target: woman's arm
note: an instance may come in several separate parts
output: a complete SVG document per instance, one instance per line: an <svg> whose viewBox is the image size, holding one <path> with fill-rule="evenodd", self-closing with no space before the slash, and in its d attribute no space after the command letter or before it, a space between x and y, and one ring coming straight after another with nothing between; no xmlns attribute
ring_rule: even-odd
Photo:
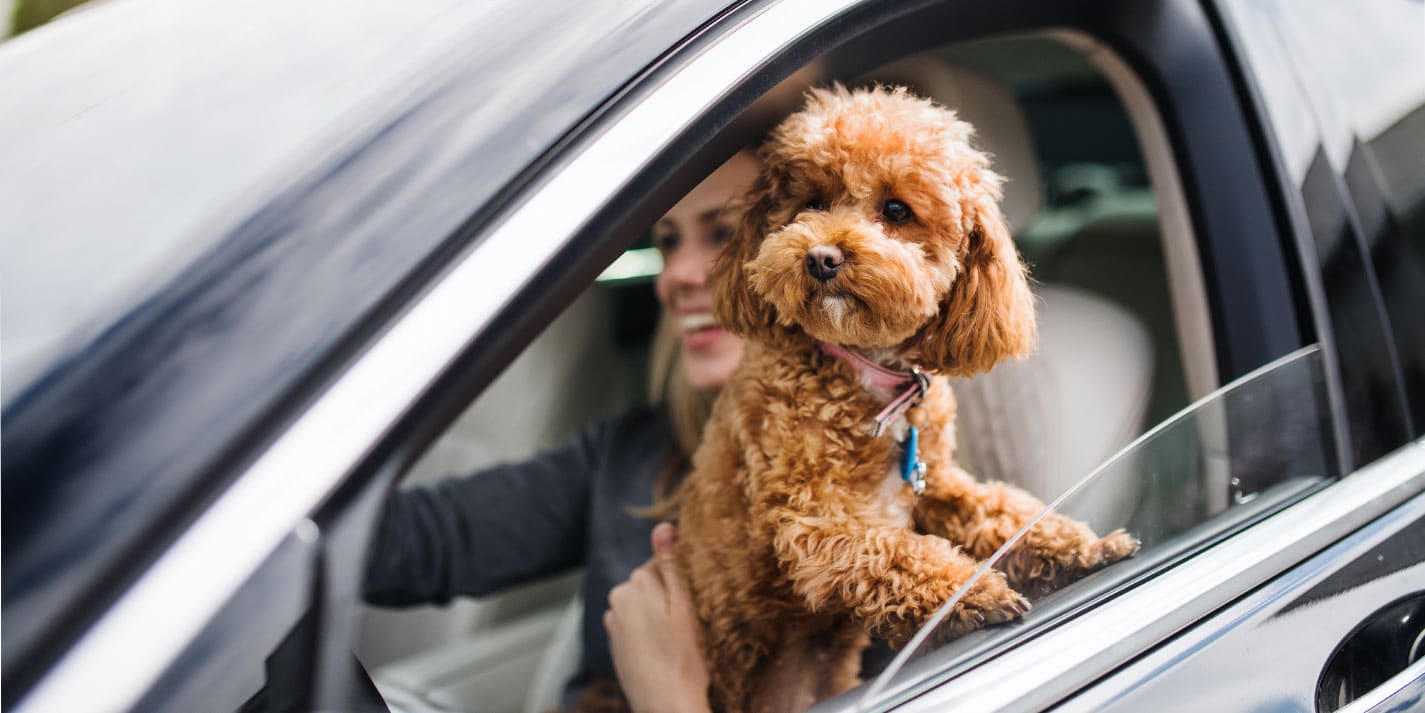
<svg viewBox="0 0 1425 713"><path fill-rule="evenodd" d="M676 532L672 525L662 522L651 533L654 556L609 593L609 607L603 618L620 684L634 713L666 712L703 713L710 710L707 697L709 677L698 640L698 624L692 600L673 553Z"/></svg>
<svg viewBox="0 0 1425 713"><path fill-rule="evenodd" d="M575 567L583 560L592 474L602 464L612 424L604 421L560 445L521 463L500 465L478 473L423 487L394 491L386 502L369 552L363 592L369 603L384 605L443 603L455 596L480 596Z"/></svg>

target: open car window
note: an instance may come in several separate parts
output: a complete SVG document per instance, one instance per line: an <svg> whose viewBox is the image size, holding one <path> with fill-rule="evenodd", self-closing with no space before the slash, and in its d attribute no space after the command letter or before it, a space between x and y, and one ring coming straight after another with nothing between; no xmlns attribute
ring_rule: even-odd
<svg viewBox="0 0 1425 713"><path fill-rule="evenodd" d="M1048 502L1047 508L986 561L872 683L822 710L837 710L854 703L855 710L876 710L944 681L1028 637L1190 557L1340 476L1332 446L1321 350L1312 345L1273 362L1213 392L1152 429ZM1052 510L1084 520L1101 535L1122 527L1143 543L1137 554L1037 600L1022 621L978 631L938 647L931 645L935 628L975 581L1015 548L1027 530ZM1109 514L1096 503L1126 491L1141 493L1132 507Z"/></svg>
<svg viewBox="0 0 1425 713"><path fill-rule="evenodd" d="M958 463L977 477L1014 483L1047 502L1131 439L1217 386L1205 301L1193 295L1193 234L1160 215L1159 205L1174 206L1173 187L1155 184L1123 101L1109 80L1084 54L1057 37L1024 35L944 45L841 79L853 85L881 82L905 85L961 112L1007 182L1004 208L1018 249L1032 270L1039 312L1040 350L1028 360L1003 365L987 376L956 380ZM656 300L650 283L662 263L644 235L490 386L411 468L403 484L418 487L472 474L498 462L524 460L622 404L643 402L640 386L649 371ZM492 695L529 710L563 689L580 657L579 622L598 619L581 612L578 573L473 600L464 597L437 611L364 610L358 652L388 695L397 689L492 711ZM1149 526L1130 521L1127 513L1145 499L1178 497L1168 484L1140 479L1097 486L1080 514L1103 533L1121 526L1137 534ZM1048 603L1039 603L1024 627L1040 619Z"/></svg>

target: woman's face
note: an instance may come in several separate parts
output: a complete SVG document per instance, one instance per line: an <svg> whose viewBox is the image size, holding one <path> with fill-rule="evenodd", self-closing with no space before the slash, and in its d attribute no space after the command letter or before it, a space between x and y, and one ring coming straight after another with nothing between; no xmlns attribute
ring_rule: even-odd
<svg viewBox="0 0 1425 713"><path fill-rule="evenodd" d="M663 256L664 266L655 283L657 295L664 308L673 316L682 334L681 358L691 385L700 390L722 387L741 358L742 340L714 324L712 316L712 295L709 279L711 268L722 247L733 236L737 217L725 208L731 200L739 196L755 179L759 166L754 153L745 149L716 170L672 208L653 228L653 239Z"/></svg>

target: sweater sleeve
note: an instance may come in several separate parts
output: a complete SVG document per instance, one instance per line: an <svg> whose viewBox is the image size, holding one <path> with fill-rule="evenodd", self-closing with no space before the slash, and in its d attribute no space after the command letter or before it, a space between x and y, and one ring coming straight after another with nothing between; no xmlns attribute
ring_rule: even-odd
<svg viewBox="0 0 1425 713"><path fill-rule="evenodd" d="M503 465L429 486L394 491L386 502L368 556L364 588L365 600L380 605L443 604L455 596L481 596L512 586L573 568L584 560L591 484L607 453L609 424L602 421L562 444L521 463Z"/></svg>

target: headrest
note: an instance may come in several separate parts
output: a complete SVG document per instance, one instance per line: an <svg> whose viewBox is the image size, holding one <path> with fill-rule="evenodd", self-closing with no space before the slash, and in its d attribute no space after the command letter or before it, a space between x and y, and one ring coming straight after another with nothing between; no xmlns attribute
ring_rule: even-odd
<svg viewBox="0 0 1425 713"><path fill-rule="evenodd" d="M904 85L916 92L956 111L960 118L976 127L975 145L992 155L994 171L1007 178L1001 207L1013 231L1023 230L1042 207L1042 186L1032 139L1023 111L1009 87L989 74L935 57L917 56L890 63L860 77L857 81Z"/></svg>

